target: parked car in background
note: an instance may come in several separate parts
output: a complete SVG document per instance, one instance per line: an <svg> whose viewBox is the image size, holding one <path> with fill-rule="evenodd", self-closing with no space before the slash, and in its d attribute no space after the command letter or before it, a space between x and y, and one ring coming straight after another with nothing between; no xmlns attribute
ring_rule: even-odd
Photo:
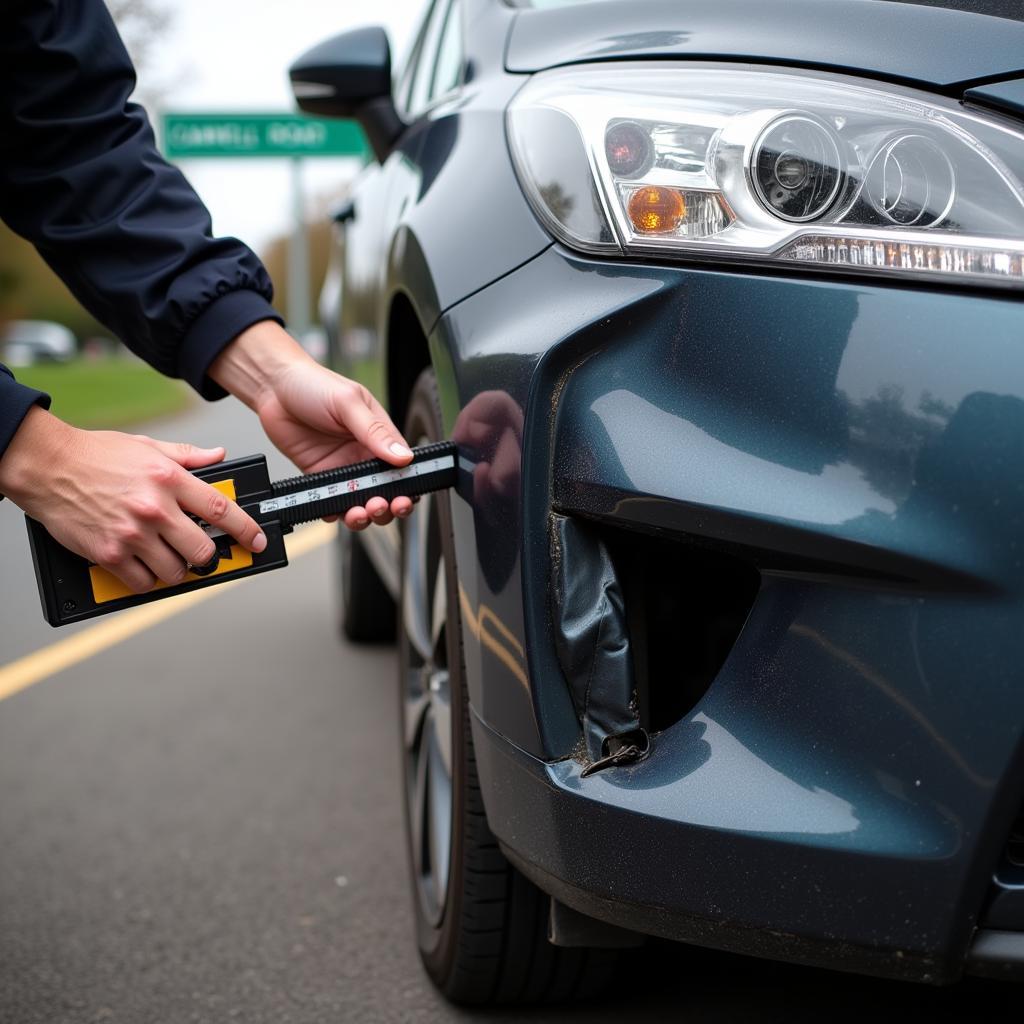
<svg viewBox="0 0 1024 1024"><path fill-rule="evenodd" d="M334 363L382 397L413 443L452 436L460 446L461 480L454 492L422 500L403 528L340 535L344 631L355 640L393 637L396 617L406 817L418 941L424 965L443 992L465 1003L564 997L602 984L615 949L654 935L755 955L930 983L952 982L968 971L1009 976L1024 964L1024 13L1010 0L689 0L524 1L436 0L428 4L411 56L393 74L383 31L348 32L307 53L291 70L298 104L312 113L359 117L376 154L340 212L327 297Z"/></svg>
<svg viewBox="0 0 1024 1024"><path fill-rule="evenodd" d="M19 320L9 322L0 334L0 351L3 355L2 361L13 367L33 365L40 362L66 362L76 354L76 342L74 333L66 327L55 322L36 320Z"/></svg>

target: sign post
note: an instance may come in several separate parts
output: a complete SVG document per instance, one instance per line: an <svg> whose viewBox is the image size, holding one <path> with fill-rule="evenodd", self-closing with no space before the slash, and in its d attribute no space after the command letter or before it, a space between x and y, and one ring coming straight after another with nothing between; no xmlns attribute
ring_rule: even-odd
<svg viewBox="0 0 1024 1024"><path fill-rule="evenodd" d="M293 224L288 256L288 322L293 333L301 337L310 327L309 264L304 211L303 160L307 158L347 156L368 160L369 150L362 128L354 121L313 118L291 113L195 113L169 112L162 115L161 123L164 154L171 160L192 159L287 158L290 162Z"/></svg>
<svg viewBox="0 0 1024 1024"><path fill-rule="evenodd" d="M294 156L290 161L292 201L292 234L288 248L288 318L292 331L301 338L311 325L310 305L309 254L304 205L303 172L303 160Z"/></svg>

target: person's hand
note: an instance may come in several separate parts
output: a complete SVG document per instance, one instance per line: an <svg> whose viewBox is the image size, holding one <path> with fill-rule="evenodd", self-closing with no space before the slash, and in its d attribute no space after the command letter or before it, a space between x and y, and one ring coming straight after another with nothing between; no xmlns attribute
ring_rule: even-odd
<svg viewBox="0 0 1024 1024"><path fill-rule="evenodd" d="M256 522L235 503L187 471L222 461L224 448L204 449L111 431L88 431L75 429L39 407L31 409L0 460L0 491L42 524L58 542L113 573L137 594L151 590L158 579L173 585L185 579L187 564L204 565L214 556L215 544L185 512L190 512L224 532L250 551L261 552L268 542Z"/></svg>
<svg viewBox="0 0 1024 1024"><path fill-rule="evenodd" d="M209 375L255 410L269 439L305 473L312 473L375 457L400 467L412 460L412 452L382 406L362 385L343 377L314 362L286 332L272 321L260 322L244 332L215 360ZM390 502L380 497L371 498L365 506L350 508L343 519L350 529L361 530L371 524L387 525L395 516L406 517L412 509L412 500L401 495Z"/></svg>

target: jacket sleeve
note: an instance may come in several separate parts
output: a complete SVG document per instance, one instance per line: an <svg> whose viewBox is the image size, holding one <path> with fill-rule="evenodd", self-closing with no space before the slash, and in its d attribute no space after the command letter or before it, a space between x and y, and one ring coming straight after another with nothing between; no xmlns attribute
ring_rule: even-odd
<svg viewBox="0 0 1024 1024"><path fill-rule="evenodd" d="M7 367L0 363L0 459L2 456L25 416L33 405L39 404L44 408L49 408L51 398L44 393L16 382Z"/></svg>
<svg viewBox="0 0 1024 1024"><path fill-rule="evenodd" d="M271 305L272 285L264 267L252 251L235 238L213 238L210 214L182 174L158 154L151 125L141 107L127 101L135 83L134 69L103 0L10 0L0 43L0 217L32 243L87 310L155 368L168 375L182 377L207 398L220 398L226 393L207 377L207 368L223 347L245 328L263 319L282 321Z"/></svg>

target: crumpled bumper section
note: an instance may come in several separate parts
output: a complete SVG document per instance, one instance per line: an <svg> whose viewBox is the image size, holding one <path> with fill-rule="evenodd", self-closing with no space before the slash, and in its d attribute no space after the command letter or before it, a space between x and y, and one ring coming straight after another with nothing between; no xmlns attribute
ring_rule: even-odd
<svg viewBox="0 0 1024 1024"><path fill-rule="evenodd" d="M622 591L609 552L597 533L580 521L553 514L551 521L551 573L553 617L559 662L571 688L574 704L582 726L583 740L579 753L584 763L583 778L605 768L637 762L649 751L649 740L639 721L639 706Z"/></svg>

